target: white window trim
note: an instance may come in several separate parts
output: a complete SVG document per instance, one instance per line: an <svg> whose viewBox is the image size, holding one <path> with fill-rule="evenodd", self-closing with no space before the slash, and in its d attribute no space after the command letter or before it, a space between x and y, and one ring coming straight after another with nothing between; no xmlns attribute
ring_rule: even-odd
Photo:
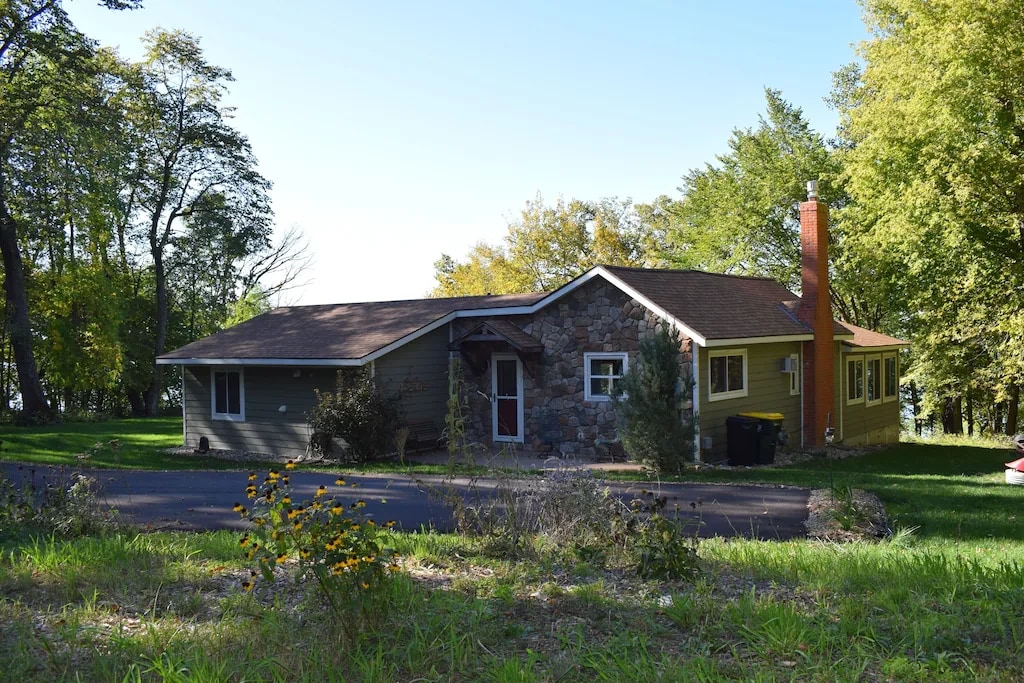
<svg viewBox="0 0 1024 683"><path fill-rule="evenodd" d="M708 351L708 360L707 369L709 394L708 401L715 401L726 400L735 398L746 397L749 392L748 365L747 349L717 349ZM728 391L715 394L712 390L711 376L712 378L711 367L712 359L724 356L741 356L743 365L743 388L740 390Z"/></svg>
<svg viewBox="0 0 1024 683"><path fill-rule="evenodd" d="M882 396L884 392L884 369L881 355L877 354L873 354L864 356L864 397L866 406L874 406L882 403ZM869 400L869 388L870 366L873 361L878 361L878 385L879 391L875 400Z"/></svg>
<svg viewBox="0 0 1024 683"><path fill-rule="evenodd" d="M882 389L882 401L887 403L897 400L899 396L899 361L897 353L887 353L882 355L882 371L883 375L882 380L883 384ZM889 358L894 360L894 369L896 382L895 387L895 393L891 395L886 394L888 386L886 381L887 377L886 372L886 362Z"/></svg>
<svg viewBox="0 0 1024 683"><path fill-rule="evenodd" d="M801 394L802 384L802 378L800 358L800 353L792 353L789 357L795 369L790 375L790 396L796 396Z"/></svg>
<svg viewBox="0 0 1024 683"><path fill-rule="evenodd" d="M243 367L235 367L221 366L219 367L211 367L210 371L211 397L211 417L213 420L237 422L245 422L245 380ZM230 373L237 372L239 376L239 413L220 413L216 412L216 373L223 372Z"/></svg>
<svg viewBox="0 0 1024 683"><path fill-rule="evenodd" d="M612 386L614 387L617 381L626 375L628 371L628 354L625 352L586 352L584 355L584 368L585 400L589 402L603 402L610 401L611 397L607 395L591 393L591 382L592 378L603 378L608 377L612 379ZM610 375L593 375L591 372L591 360L622 360L622 374L618 376Z"/></svg>
<svg viewBox="0 0 1024 683"><path fill-rule="evenodd" d="M849 405L865 403L866 391L867 374L863 356L848 356L844 368L844 377L846 404ZM851 389L849 365L855 363L861 363L861 396L850 398L850 387Z"/></svg>

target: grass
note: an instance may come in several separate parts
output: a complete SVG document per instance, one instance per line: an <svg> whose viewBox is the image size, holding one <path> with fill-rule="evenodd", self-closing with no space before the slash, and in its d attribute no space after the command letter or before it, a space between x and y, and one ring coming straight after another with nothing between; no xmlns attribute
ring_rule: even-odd
<svg viewBox="0 0 1024 683"><path fill-rule="evenodd" d="M847 544L710 540L699 543L700 575L694 582L640 580L619 565L583 561L568 548L541 542L514 558L495 551L494 539L430 534L396 534L392 541L404 557L403 570L378 597L378 609L356 629L341 628L309 587L285 582L266 593L245 594L238 586L247 573L235 534L114 534L63 541L47 538L11 540L0 552L0 656L7 678L26 681L516 681L886 681L1012 681L1024 679L1024 534L1020 520L1024 488L1000 484L1007 449L973 442L905 445L843 461L815 460L781 468L694 472L690 479L864 488L883 497L897 530L884 542Z"/></svg>
<svg viewBox="0 0 1024 683"><path fill-rule="evenodd" d="M45 465L79 465L100 468L163 470L227 470L269 466L271 463L249 462L243 465L223 459L196 455L173 455L165 451L182 445L182 419L177 417L111 420L100 422L74 422L36 427L17 427L0 424L0 460ZM310 467L309 470L340 471L366 473L402 473L440 476L453 473L461 475L484 475L490 471L485 467L456 464L453 468L445 464L432 464L385 462L372 462L364 464L335 467ZM113 439L119 443L115 450L108 446Z"/></svg>

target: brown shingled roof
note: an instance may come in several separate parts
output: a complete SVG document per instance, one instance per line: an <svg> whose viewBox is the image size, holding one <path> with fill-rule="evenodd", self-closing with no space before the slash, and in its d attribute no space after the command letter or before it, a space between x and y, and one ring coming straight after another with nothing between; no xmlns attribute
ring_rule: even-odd
<svg viewBox="0 0 1024 683"><path fill-rule="evenodd" d="M456 310L461 310L530 305L544 297L543 293L524 294L306 306L282 307L163 355L161 359L171 360L194 359L291 359L302 360L325 359L336 360L359 359L409 335Z"/></svg>
<svg viewBox="0 0 1024 683"><path fill-rule="evenodd" d="M872 348L902 346L911 346L908 342L877 332L851 324L844 321L841 325L849 330L853 335L853 339L844 341L845 345L856 348Z"/></svg>
<svg viewBox="0 0 1024 683"><path fill-rule="evenodd" d="M606 270L706 339L730 339L811 334L811 330L797 319L786 307L786 302L799 301L798 297L772 279L709 273L700 271L661 270L605 266Z"/></svg>

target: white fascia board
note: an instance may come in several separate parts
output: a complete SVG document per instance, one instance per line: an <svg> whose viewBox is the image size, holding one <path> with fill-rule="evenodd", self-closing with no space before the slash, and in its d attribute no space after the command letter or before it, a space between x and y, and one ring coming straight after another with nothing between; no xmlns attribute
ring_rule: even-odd
<svg viewBox="0 0 1024 683"><path fill-rule="evenodd" d="M499 315L517 315L532 314L558 300L599 275L611 284L669 323L698 345L705 345L705 337L677 319L645 296L600 266L597 266L531 305L527 306L465 310L455 311L455 317L461 318L484 317Z"/></svg>
<svg viewBox="0 0 1024 683"><path fill-rule="evenodd" d="M844 344L842 348L842 353L853 354L862 354L869 353L890 352L910 348L910 344L879 346L855 346Z"/></svg>
<svg viewBox="0 0 1024 683"><path fill-rule="evenodd" d="M813 340L813 334L802 334L798 335L792 335L770 336L708 340L704 345L706 348L725 347L760 344L805 341L809 341Z"/></svg>
<svg viewBox="0 0 1024 683"><path fill-rule="evenodd" d="M364 359L299 359L277 358L176 358L172 359L157 359L157 365L208 366L220 365L243 366L281 366L293 367L297 366L310 367L328 366L345 367L356 367L364 365L368 362Z"/></svg>

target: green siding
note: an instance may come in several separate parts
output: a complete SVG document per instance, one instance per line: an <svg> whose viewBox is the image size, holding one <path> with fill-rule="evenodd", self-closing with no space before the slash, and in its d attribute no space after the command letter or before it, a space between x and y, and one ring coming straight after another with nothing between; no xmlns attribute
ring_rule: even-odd
<svg viewBox="0 0 1024 683"><path fill-rule="evenodd" d="M853 446L893 443L899 442L900 424L900 405L898 393L896 399L868 406L864 400L851 404L847 404L847 384L846 361L851 358L889 355L890 351L884 354L860 353L842 353L836 356L841 359L837 372L838 378L837 385L840 389L837 401L842 418L842 427L839 435L842 445ZM901 369L897 365L897 374Z"/></svg>
<svg viewBox="0 0 1024 683"><path fill-rule="evenodd" d="M306 414L315 404L315 389L331 391L335 385L336 368L302 368L295 378L296 368L280 367L244 367L245 422L236 422L211 419L211 366L187 366L185 370L185 444L197 447L200 437L205 436L210 440L210 447L296 455L304 453L308 439ZM281 406L285 406L285 412L280 411Z"/></svg>
<svg viewBox="0 0 1024 683"><path fill-rule="evenodd" d="M449 329L446 325L415 340L397 349L376 361L374 365L376 378L383 383L387 390L401 393L405 420L410 423L429 421L442 429L447 408L448 388L448 357Z"/></svg>
<svg viewBox="0 0 1024 683"><path fill-rule="evenodd" d="M747 354L747 375L748 389L747 396L715 401L709 401L710 391L709 350L702 347L698 349L699 407L700 437L712 437L712 450L702 452L702 459L711 463L727 459L727 435L726 418L744 412L774 412L784 414L784 426L789 438L789 448L799 448L801 424L801 395L790 395L790 374L781 372L781 361L791 354L800 352L800 343L788 342L731 347L724 349L715 348L714 351L745 350Z"/></svg>
<svg viewBox="0 0 1024 683"><path fill-rule="evenodd" d="M316 390L333 391L338 368L247 367L243 369L245 421L237 422L211 419L211 366L186 366L185 371L185 445L195 447L202 436L208 437L212 448L218 448L277 454L300 455L305 452L308 439L306 415L315 406ZM443 327L416 340L377 360L374 365L375 375L389 391L402 391L404 416L408 422L433 421L439 429L443 427L447 396L448 329Z"/></svg>

